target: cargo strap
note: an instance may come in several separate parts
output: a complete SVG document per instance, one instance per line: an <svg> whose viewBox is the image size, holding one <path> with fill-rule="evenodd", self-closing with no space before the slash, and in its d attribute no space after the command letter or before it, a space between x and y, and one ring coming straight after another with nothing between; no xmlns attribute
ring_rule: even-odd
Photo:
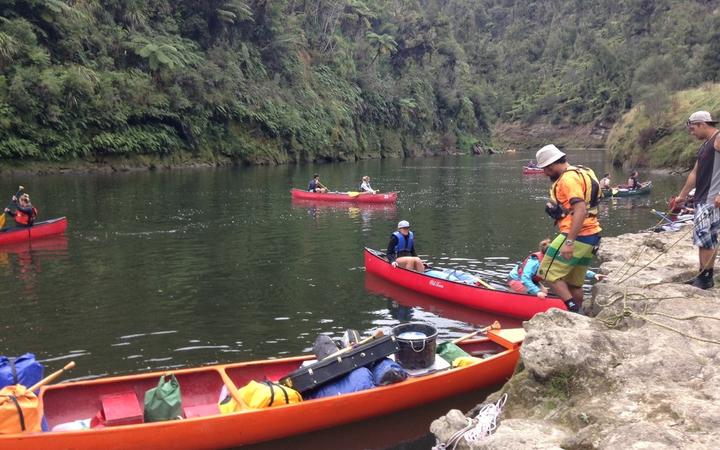
<svg viewBox="0 0 720 450"><path fill-rule="evenodd" d="M19 417L20 427L21 425L21 431L25 432L26 428L25 424L24 415L22 409L15 395L9 394L11 395L6 395L14 404L17 410Z"/></svg>
<svg viewBox="0 0 720 450"><path fill-rule="evenodd" d="M16 358L9 358L8 362L12 371L13 379L13 384L19 384L19 380L17 374L17 370L15 364Z"/></svg>
<svg viewBox="0 0 720 450"><path fill-rule="evenodd" d="M289 398L288 394L286 390L282 385L273 383L269 381L265 380L266 381L262 381L262 383L268 386L270 390L270 400L268 406L272 406L274 402L274 387L276 386L281 389L284 395L285 400L285 404L289 404Z"/></svg>

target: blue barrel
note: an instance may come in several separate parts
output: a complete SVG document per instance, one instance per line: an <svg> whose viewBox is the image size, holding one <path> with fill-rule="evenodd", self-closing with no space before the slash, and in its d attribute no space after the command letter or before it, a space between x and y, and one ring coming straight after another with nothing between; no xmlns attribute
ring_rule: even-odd
<svg viewBox="0 0 720 450"><path fill-rule="evenodd" d="M397 362L405 368L411 370L428 368L433 365L435 360L438 332L436 328L428 324L420 322L411 322L397 325L392 330L398 344L399 349L395 355Z"/></svg>

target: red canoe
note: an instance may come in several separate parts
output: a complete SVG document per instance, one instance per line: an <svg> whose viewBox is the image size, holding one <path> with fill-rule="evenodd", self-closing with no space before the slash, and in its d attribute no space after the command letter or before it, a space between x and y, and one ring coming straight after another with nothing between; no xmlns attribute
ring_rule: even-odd
<svg viewBox="0 0 720 450"><path fill-rule="evenodd" d="M525 320L532 318L537 313L546 311L551 308L567 310L566 306L559 298L553 297L541 299L534 295L525 294L489 289L482 286L465 284L461 282L440 279L406 269L393 267L385 258L382 253L365 247L364 255L366 272L371 273L395 283L395 284L433 297L489 312Z"/></svg>
<svg viewBox="0 0 720 450"><path fill-rule="evenodd" d="M353 192L329 192L324 194L320 193L311 192L299 189L292 189L291 194L293 199L315 200L323 201L340 202L367 203L394 203L397 199L397 192L392 192L377 194L369 194Z"/></svg>
<svg viewBox="0 0 720 450"><path fill-rule="evenodd" d="M475 364L411 378L399 383L345 395L304 401L300 403L219 415L216 404L222 385L243 386L251 380L277 380L297 368L310 357L297 357L185 369L173 371L180 384L184 411L200 411L200 416L178 420L72 431L0 435L0 447L4 450L48 449L59 450L123 450L158 449L189 450L226 448L282 438L395 412L466 392L496 385L510 379L519 357L519 347L524 337L523 329L491 330L486 338L463 342L459 345L470 354L490 356ZM58 424L93 417L99 409L101 395L133 391L142 406L145 391L156 386L162 371L147 374L107 378L54 385L42 388L41 397L45 416L51 428Z"/></svg>
<svg viewBox="0 0 720 450"><path fill-rule="evenodd" d="M37 222L32 227L12 227L0 231L0 245L27 241L64 233L67 227L67 219L63 217Z"/></svg>
<svg viewBox="0 0 720 450"><path fill-rule="evenodd" d="M523 174L527 175L540 174L544 174L544 170L541 168L524 166L523 169Z"/></svg>

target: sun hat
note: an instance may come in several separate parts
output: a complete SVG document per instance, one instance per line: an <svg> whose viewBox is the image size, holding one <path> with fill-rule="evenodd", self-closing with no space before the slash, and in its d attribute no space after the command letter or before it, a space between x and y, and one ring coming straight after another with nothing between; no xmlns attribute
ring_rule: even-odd
<svg viewBox="0 0 720 450"><path fill-rule="evenodd" d="M409 228L410 226L409 222L405 220L401 220L398 224L397 228L399 229L402 228Z"/></svg>
<svg viewBox="0 0 720 450"><path fill-rule="evenodd" d="M687 124L699 123L703 122L705 123L716 124L719 122L712 118L711 114L707 111L697 111L692 113L687 121Z"/></svg>
<svg viewBox="0 0 720 450"><path fill-rule="evenodd" d="M537 151L536 155L537 165L540 169L548 166L555 162L566 155L566 154L561 151L554 145L550 144L543 147Z"/></svg>

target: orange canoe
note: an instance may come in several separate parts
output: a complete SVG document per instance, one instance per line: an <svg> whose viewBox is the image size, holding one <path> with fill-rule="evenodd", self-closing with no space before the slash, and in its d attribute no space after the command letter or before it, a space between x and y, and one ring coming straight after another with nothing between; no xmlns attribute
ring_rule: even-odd
<svg viewBox="0 0 720 450"><path fill-rule="evenodd" d="M414 377L396 384L340 396L305 401L295 404L221 415L212 411L223 385L243 386L251 380L277 380L300 366L309 356L193 368L174 371L181 387L184 409L205 410L207 415L179 420L74 431L0 435L0 447L4 450L50 449L56 450L183 449L219 449L277 439L361 420L406 409L471 390L492 386L505 381L511 376L519 357L519 347L524 337L523 329L491 330L486 338L467 341L460 345L471 354L491 355L474 365L442 371L420 377ZM134 391L141 405L146 390L156 386L161 372L74 382L44 387L40 395L49 426L92 417L100 409L100 395Z"/></svg>

